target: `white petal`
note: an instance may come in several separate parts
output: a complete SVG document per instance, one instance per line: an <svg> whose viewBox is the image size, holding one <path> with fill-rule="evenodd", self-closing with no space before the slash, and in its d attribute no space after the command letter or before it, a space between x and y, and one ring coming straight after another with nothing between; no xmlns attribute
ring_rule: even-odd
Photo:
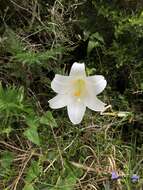
<svg viewBox="0 0 143 190"><path fill-rule="evenodd" d="M85 112L86 108L86 107L82 102L75 100L71 102L67 107L68 111L68 114L70 119L73 124L79 124L81 122Z"/></svg>
<svg viewBox="0 0 143 190"><path fill-rule="evenodd" d="M96 75L94 76L90 76L86 78L88 87L86 88L89 88L88 91L94 91L95 95L97 95L103 91L107 84L107 82L104 77L105 76L100 75Z"/></svg>
<svg viewBox="0 0 143 190"><path fill-rule="evenodd" d="M56 74L52 82L51 83L51 87L56 93L65 94L70 89L70 85L68 84L70 84L69 80L70 82L70 77L68 76L64 76L57 74Z"/></svg>
<svg viewBox="0 0 143 190"><path fill-rule="evenodd" d="M72 66L70 72L70 76L86 76L85 69L85 64L83 63L79 63L75 62Z"/></svg>
<svg viewBox="0 0 143 190"><path fill-rule="evenodd" d="M47 102L49 102L49 106L53 109L56 109L64 107L68 104L68 97L67 96L58 94L58 95L53 98L52 99Z"/></svg>
<svg viewBox="0 0 143 190"><path fill-rule="evenodd" d="M90 95L89 96L85 98L85 103L88 108L95 111L101 111L101 112L105 110L105 106L106 104L99 100L96 96Z"/></svg>

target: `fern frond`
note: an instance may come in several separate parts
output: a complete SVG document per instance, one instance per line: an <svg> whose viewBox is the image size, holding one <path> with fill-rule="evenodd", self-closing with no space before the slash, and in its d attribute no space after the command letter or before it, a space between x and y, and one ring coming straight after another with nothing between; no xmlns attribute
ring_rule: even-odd
<svg viewBox="0 0 143 190"><path fill-rule="evenodd" d="M25 47L24 45L18 37L14 31L8 28L7 28L4 35L7 39L6 41L5 39L5 47L8 52L14 55L20 53L22 53L23 52Z"/></svg>
<svg viewBox="0 0 143 190"><path fill-rule="evenodd" d="M22 87L18 89L14 86L10 87L7 87L5 90L2 86L2 84L0 84L0 112L8 113L9 115L14 114L18 114L20 109L21 111L23 110L25 105L24 102L24 89Z"/></svg>
<svg viewBox="0 0 143 190"><path fill-rule="evenodd" d="M15 59L19 61L27 64L30 65L37 63L40 64L50 59L57 60L57 56L58 54L62 54L63 50L63 48L57 48L49 50L48 50L44 52L36 52L28 51L19 53L14 56Z"/></svg>
<svg viewBox="0 0 143 190"><path fill-rule="evenodd" d="M5 40L5 47L7 51L8 52L12 54L12 58L20 62L25 63L29 65L31 65L37 63L39 64L50 59L57 60L57 56L58 54L62 54L64 50L63 47L59 47L48 50L44 52L35 52L30 49L26 49L26 44L23 43L18 37L14 31L8 28L7 27L5 34L7 40Z"/></svg>

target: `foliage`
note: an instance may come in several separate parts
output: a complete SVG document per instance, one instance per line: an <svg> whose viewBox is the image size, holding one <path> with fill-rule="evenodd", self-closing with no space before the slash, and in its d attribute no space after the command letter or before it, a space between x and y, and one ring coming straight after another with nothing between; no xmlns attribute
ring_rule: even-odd
<svg viewBox="0 0 143 190"><path fill-rule="evenodd" d="M34 0L30 1L6 0L0 4L0 82L0 172L0 189L9 190L60 190L89 189L123 189L121 190L141 189L143 184L143 162L142 158L143 154L143 131L142 127L143 123L143 53L143 4L141 0L136 1L126 0L105 1L101 0L76 0L40 1ZM111 104L112 108L108 110L101 116L88 110L82 123L77 126L73 126L68 120L65 110L51 111L48 105L48 101L53 95L50 85L51 81L56 73L63 74L68 74L71 66L74 61L81 62L86 62L87 74L99 74L104 75L108 82L106 92L100 96L107 104ZM123 177L117 181L111 180L111 171L115 171ZM134 173L140 176L139 182L133 183L130 178Z"/></svg>

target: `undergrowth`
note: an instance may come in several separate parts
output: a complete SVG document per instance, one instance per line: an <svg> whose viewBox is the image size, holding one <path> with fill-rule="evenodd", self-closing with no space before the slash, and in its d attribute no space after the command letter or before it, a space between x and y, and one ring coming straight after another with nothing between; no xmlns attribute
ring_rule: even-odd
<svg viewBox="0 0 143 190"><path fill-rule="evenodd" d="M77 0L62 0L50 1L34 0L30 1L18 0L1 0L0 5L0 98L0 190L99 190L141 190L143 186L143 87L143 6L142 1L120 0L113 1ZM71 66L75 61L80 62L85 62L88 75L97 74L104 75L108 82L107 88L100 97L109 105L111 106L103 115L87 110L83 120L81 124L73 126L69 120L65 109L58 110L54 111L49 108L48 101L54 95L51 89L50 84L56 73L68 75ZM112 172L116 172L120 177L118 180L111 179ZM133 182L130 178L135 174L139 176L139 181Z"/></svg>

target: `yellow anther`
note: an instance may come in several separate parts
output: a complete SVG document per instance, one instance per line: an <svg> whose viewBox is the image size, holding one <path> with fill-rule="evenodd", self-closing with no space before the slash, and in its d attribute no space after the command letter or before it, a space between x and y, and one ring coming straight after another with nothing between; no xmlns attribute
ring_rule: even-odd
<svg viewBox="0 0 143 190"><path fill-rule="evenodd" d="M82 94L83 96L83 94L85 90L85 81L82 79L78 79L74 81L74 91L73 95L77 97L80 97Z"/></svg>
<svg viewBox="0 0 143 190"><path fill-rule="evenodd" d="M81 94L81 92L80 91L76 91L74 94L74 96L75 96L79 97Z"/></svg>

